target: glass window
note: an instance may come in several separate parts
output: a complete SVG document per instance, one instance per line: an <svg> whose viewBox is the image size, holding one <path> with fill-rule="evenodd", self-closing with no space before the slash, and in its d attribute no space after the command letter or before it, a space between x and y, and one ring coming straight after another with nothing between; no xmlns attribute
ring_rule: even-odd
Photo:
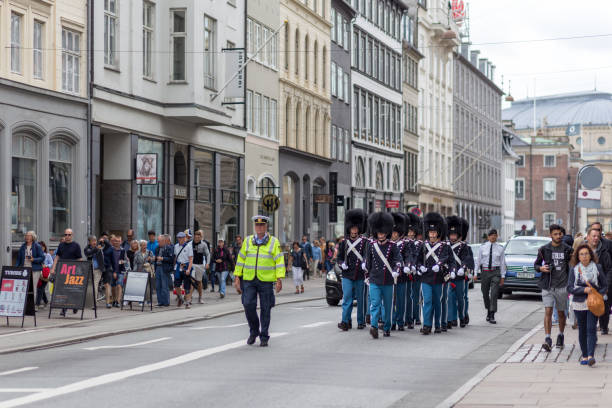
<svg viewBox="0 0 612 408"><path fill-rule="evenodd" d="M343 148L344 142L344 133L342 128L338 128L337 131L337 157L339 161L343 161L344 159L344 146Z"/></svg>
<svg viewBox="0 0 612 408"><path fill-rule="evenodd" d="M300 43L299 36L299 32L300 31L296 30L295 35L295 47L294 51L295 61L294 60L295 65L294 67L295 71L295 75L299 75L299 67L300 47L299 48Z"/></svg>
<svg viewBox="0 0 612 408"><path fill-rule="evenodd" d="M341 66L337 66L337 95L340 100L343 100L344 93L343 82L343 71Z"/></svg>
<svg viewBox="0 0 612 408"><path fill-rule="evenodd" d="M270 100L269 98L264 96L263 98L262 115L262 135L268 137L269 135L269 118L270 104Z"/></svg>
<svg viewBox="0 0 612 408"><path fill-rule="evenodd" d="M247 90L246 99L246 123L247 131L252 131L253 129L253 91L249 90Z"/></svg>
<svg viewBox="0 0 612 408"><path fill-rule="evenodd" d="M277 101L271 98L270 102L269 133L269 137L275 139L276 141L277 137Z"/></svg>
<svg viewBox="0 0 612 408"><path fill-rule="evenodd" d="M104 0L104 64L112 66L116 66L118 61L116 52L117 38L118 8L118 0Z"/></svg>
<svg viewBox="0 0 612 408"><path fill-rule="evenodd" d="M344 45L344 49L348 51L350 50L349 38L350 34L350 23L347 19L343 20L343 28L344 26L343 33L344 39L343 41Z"/></svg>
<svg viewBox="0 0 612 408"><path fill-rule="evenodd" d="M524 190L525 184L525 180L523 179L516 179L515 184L515 196L516 200L524 200L525 198L525 194L524 196L525 188Z"/></svg>
<svg viewBox="0 0 612 408"><path fill-rule="evenodd" d="M604 145L606 141L605 137L602 136L597 139L598 144L600 145Z"/></svg>
<svg viewBox="0 0 612 408"><path fill-rule="evenodd" d="M295 202L297 194L295 182L290 176L284 176L283 179L282 202L281 208L283 216L283 222L281 234L281 242L287 242L294 240L295 216Z"/></svg>
<svg viewBox="0 0 612 408"><path fill-rule="evenodd" d="M331 158L334 159L336 158L336 142L337 144L336 137L336 126L332 126L331 129L330 151Z"/></svg>
<svg viewBox="0 0 612 408"><path fill-rule="evenodd" d="M546 230L553 224L556 222L556 213L552 212L547 212L543 213L543 228Z"/></svg>
<svg viewBox="0 0 612 408"><path fill-rule="evenodd" d="M249 18L247 21L247 37L246 42L247 56L250 57L254 51L254 47L253 42L254 38L253 33L253 29L254 21Z"/></svg>
<svg viewBox="0 0 612 408"><path fill-rule="evenodd" d="M37 222L37 170L38 148L37 142L32 138L26 135L14 135L12 141L12 185L10 204L11 206L11 234L13 242L23 241L25 233L29 230L36 230Z"/></svg>
<svg viewBox="0 0 612 408"><path fill-rule="evenodd" d="M143 76L147 78L153 78L152 60L155 13L155 6L152 2L145 1L143 4Z"/></svg>
<svg viewBox="0 0 612 408"><path fill-rule="evenodd" d="M255 97L253 105L253 132L257 134L261 134L260 128L261 106L261 94L257 93L255 93Z"/></svg>
<svg viewBox="0 0 612 408"><path fill-rule="evenodd" d="M163 221L163 203L165 179L163 178L164 174L164 148L163 143L149 139L138 138L138 153L157 153L157 184L147 185L138 185L138 210L137 237L140 239L146 239L148 230L154 230L158 233L162 233Z"/></svg>
<svg viewBox="0 0 612 408"><path fill-rule="evenodd" d="M35 20L33 30L33 77L37 79L43 79L43 52L44 30L44 23L39 21Z"/></svg>
<svg viewBox="0 0 612 408"><path fill-rule="evenodd" d="M349 78L348 73L344 73L343 76L343 98L346 104L347 103L348 105L349 101Z"/></svg>
<svg viewBox="0 0 612 408"><path fill-rule="evenodd" d="M63 234L64 230L72 225L71 221L72 159L72 146L64 141L56 140L49 143L49 189L50 205L49 209L50 225L50 234L51 238L59 239Z"/></svg>
<svg viewBox="0 0 612 408"><path fill-rule="evenodd" d="M554 155L545 155L544 158L544 167L556 167L556 156Z"/></svg>
<svg viewBox="0 0 612 408"><path fill-rule="evenodd" d="M332 7L330 11L331 17L331 41L337 42L336 35L336 10L333 8Z"/></svg>
<svg viewBox="0 0 612 408"><path fill-rule="evenodd" d="M365 169L363 159L360 157L357 162L357 166L355 183L356 187L361 187L361 188L365 187Z"/></svg>
<svg viewBox="0 0 612 408"><path fill-rule="evenodd" d="M15 73L22 73L22 24L23 16L14 12L11 15L11 71Z"/></svg>
<svg viewBox="0 0 612 408"><path fill-rule="evenodd" d="M237 158L220 155L220 182L221 192L220 225L219 237L224 239L228 242L233 242L238 232L239 218L238 211L240 200L238 188L239 178L239 167Z"/></svg>
<svg viewBox="0 0 612 408"><path fill-rule="evenodd" d="M524 167L525 165L525 155L523 154L518 154L519 158L516 165L518 166L516 167Z"/></svg>
<svg viewBox="0 0 612 408"><path fill-rule="evenodd" d="M213 154L209 152L198 150L193 150L193 156L194 166L199 175L199 179L196 188L196 194L194 208L194 229L202 229L204 233L204 239L211 243L215 244L213 239L214 213L214 165Z"/></svg>
<svg viewBox="0 0 612 408"><path fill-rule="evenodd" d="M186 79L185 70L185 57L186 33L185 10L172 10L172 30L171 34L172 54L172 70L171 79L174 81L183 81Z"/></svg>
<svg viewBox="0 0 612 408"><path fill-rule="evenodd" d="M356 30L353 34L353 44L352 61L352 65L355 69L356 68L358 67L359 55L359 35Z"/></svg>
<svg viewBox="0 0 612 408"><path fill-rule="evenodd" d="M204 84L205 88L216 89L216 20L205 14L204 21Z"/></svg>
<svg viewBox="0 0 612 408"><path fill-rule="evenodd" d="M546 200L555 200L556 198L556 179L552 178L547 178L543 179L543 199Z"/></svg>
<svg viewBox="0 0 612 408"><path fill-rule="evenodd" d="M79 93L80 89L80 34L66 29L62 29L62 90L73 93Z"/></svg>
<svg viewBox="0 0 612 408"><path fill-rule="evenodd" d="M336 70L336 66L335 62L332 61L330 65L331 65L331 92L332 96L336 96L337 94L337 89L336 82L337 77Z"/></svg>
<svg viewBox="0 0 612 408"><path fill-rule="evenodd" d="M257 214L268 216L270 220L268 230L273 233L275 230L275 226L274 222L275 218L275 212L268 212L263 205L262 198L269 194L278 194L278 187L276 187L272 179L265 177L259 182L258 189L258 194L261 198L258 203L258 210Z"/></svg>
<svg viewBox="0 0 612 408"><path fill-rule="evenodd" d="M266 44L262 50L261 53L261 57L262 63L267 66L270 62L269 54L270 52L270 44L268 41L270 33L267 27L263 27L263 44Z"/></svg>
<svg viewBox="0 0 612 408"><path fill-rule="evenodd" d="M359 118L359 91L356 89L353 94L353 137L357 138L359 135L359 123L360 125Z"/></svg>
<svg viewBox="0 0 612 408"><path fill-rule="evenodd" d="M344 129L344 159L347 163L350 162L350 144L349 131L346 129Z"/></svg>

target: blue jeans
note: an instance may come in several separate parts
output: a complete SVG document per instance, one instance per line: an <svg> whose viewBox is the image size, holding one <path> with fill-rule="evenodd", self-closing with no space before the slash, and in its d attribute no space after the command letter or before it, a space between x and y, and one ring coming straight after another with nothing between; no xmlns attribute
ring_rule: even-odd
<svg viewBox="0 0 612 408"><path fill-rule="evenodd" d="M163 268L160 266L156 266L156 277L155 281L156 283L156 287L157 301L159 305L169 305L170 299L169 292L169 288L168 284L169 274L163 271Z"/></svg>
<svg viewBox="0 0 612 408"><path fill-rule="evenodd" d="M342 278L342 288L343 292L342 309L342 322L349 323L352 319L353 299L357 298L357 320L358 324L365 324L364 311L363 302L364 304L364 280L356 280L354 281L347 278Z"/></svg>
<svg viewBox="0 0 612 408"><path fill-rule="evenodd" d="M578 323L579 337L579 341L582 354L582 357L594 356L595 347L597 342L597 334L596 330L597 326L597 317L587 310L585 311L575 311L575 315Z"/></svg>
<svg viewBox="0 0 612 408"><path fill-rule="evenodd" d="M442 300L443 284L432 284L422 283L421 288L424 300L423 311L423 326L432 327L432 321L435 317L435 327L439 328L441 324Z"/></svg>
<svg viewBox="0 0 612 408"><path fill-rule="evenodd" d="M269 327L270 323L271 309L274 305L275 301L273 286L274 282L263 282L255 278L253 281L243 280L242 284L243 290L242 301L248 323L250 330L250 335L255 337L259 336L263 340L269 339ZM260 304L260 317L257 313L257 299L258 295Z"/></svg>
<svg viewBox="0 0 612 408"><path fill-rule="evenodd" d="M461 320L465 319L464 298L465 287L466 281L463 279L458 279L457 281L453 281L448 290L448 321L455 321L459 318Z"/></svg>
<svg viewBox="0 0 612 408"><path fill-rule="evenodd" d="M224 271L220 272L216 272L217 279L219 287L219 293L225 295L226 291L226 279L228 275L229 271Z"/></svg>
<svg viewBox="0 0 612 408"><path fill-rule="evenodd" d="M404 321L406 306L406 294L407 282L402 283L397 283L395 289L395 298L393 316L393 323L399 326L404 326Z"/></svg>
<svg viewBox="0 0 612 408"><path fill-rule="evenodd" d="M406 299L407 297L406 306L406 323L413 323L417 320L421 321L420 320L420 306L421 286L421 282L416 280L412 280L407 282Z"/></svg>
<svg viewBox="0 0 612 408"><path fill-rule="evenodd" d="M372 327L377 327L379 317L382 316L383 324L384 322L383 330L389 331L391 327L391 318L393 291L393 285L378 285L371 283L370 286L371 308L371 323Z"/></svg>

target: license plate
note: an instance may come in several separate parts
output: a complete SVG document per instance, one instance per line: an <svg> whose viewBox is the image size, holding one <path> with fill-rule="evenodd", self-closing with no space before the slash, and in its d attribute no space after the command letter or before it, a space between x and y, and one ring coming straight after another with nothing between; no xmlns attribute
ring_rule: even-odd
<svg viewBox="0 0 612 408"><path fill-rule="evenodd" d="M524 272L517 272L517 278L528 279L532 279L535 277L534 273Z"/></svg>

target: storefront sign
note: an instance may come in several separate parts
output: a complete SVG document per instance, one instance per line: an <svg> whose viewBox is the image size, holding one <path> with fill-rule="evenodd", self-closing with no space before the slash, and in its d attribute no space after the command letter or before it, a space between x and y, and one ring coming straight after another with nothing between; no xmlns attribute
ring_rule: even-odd
<svg viewBox="0 0 612 408"><path fill-rule="evenodd" d="M244 49L240 48L234 48L230 49L224 49L226 74L225 78L229 79L236 75L226 87L224 93L224 98L244 98L244 73L245 69L241 68L244 62Z"/></svg>
<svg viewBox="0 0 612 408"><path fill-rule="evenodd" d="M187 187L183 186L177 186L175 185L174 193L174 197L180 199L187 199Z"/></svg>
<svg viewBox="0 0 612 408"><path fill-rule="evenodd" d="M157 184L157 153L138 153L136 156L136 184L144 184L148 185L153 184Z"/></svg>
<svg viewBox="0 0 612 408"><path fill-rule="evenodd" d="M313 198L313 202L316 204L328 204L333 203L333 196L329 194L314 194Z"/></svg>
<svg viewBox="0 0 612 408"><path fill-rule="evenodd" d="M382 200L376 200L375 203L375 208L377 209L381 209L382 207Z"/></svg>
<svg viewBox="0 0 612 408"><path fill-rule="evenodd" d="M150 281L150 276L148 272L137 272L129 271L127 277L124 292L123 300L133 302L142 302L141 311L144 311L144 302L147 297L147 291L151 300L152 292ZM150 308L152 312L152 302ZM121 307L123 310L123 301ZM130 309L132 308L130 304Z"/></svg>
<svg viewBox="0 0 612 408"><path fill-rule="evenodd" d="M56 269L58 272L55 277L54 283L54 287L50 304L49 315L50 319L52 309L56 308L81 310L81 320L83 319L83 315L85 304L89 279L93 279L93 274L92 263L89 261L66 261L60 260L57 264ZM94 307L95 315L97 318L97 314L94 289L92 284L92 296Z"/></svg>
<svg viewBox="0 0 612 408"><path fill-rule="evenodd" d="M0 275L0 316L6 316L8 321L8 317L23 317L27 315L35 316L33 284L31 268L21 267L4 266ZM23 318L22 320L22 328L23 326Z"/></svg>
<svg viewBox="0 0 612 408"><path fill-rule="evenodd" d="M278 210L280 203L279 197L274 194L268 194L262 198L262 204L264 208L267 212L274 212Z"/></svg>
<svg viewBox="0 0 612 408"><path fill-rule="evenodd" d="M400 204L399 200L386 200L385 205L386 208L395 208L399 209Z"/></svg>
<svg viewBox="0 0 612 408"><path fill-rule="evenodd" d="M335 205L338 206L344 206L344 196L340 195L337 195L335 199Z"/></svg>

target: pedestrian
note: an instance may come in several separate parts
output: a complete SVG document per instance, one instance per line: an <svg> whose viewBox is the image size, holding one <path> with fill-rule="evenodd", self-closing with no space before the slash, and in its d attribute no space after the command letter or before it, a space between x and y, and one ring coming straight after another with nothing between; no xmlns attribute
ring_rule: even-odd
<svg viewBox="0 0 612 408"><path fill-rule="evenodd" d="M395 295L393 300L392 321L391 331L405 331L404 327L406 307L406 295L409 269L405 269L410 262L410 250L409 245L404 238L406 233L407 223L407 218L403 213L395 212L392 215L394 219L394 224L391 237L391 241L396 244L399 250L402 265L400 274L395 281L394 291Z"/></svg>
<svg viewBox="0 0 612 408"><path fill-rule="evenodd" d="M24 242L19 249L17 259L16 266L21 267L30 267L32 271L32 278L33 285L37 285L41 275L45 258L45 254L42 248L38 242L36 242L37 237L35 231L27 231L24 237Z"/></svg>
<svg viewBox="0 0 612 408"><path fill-rule="evenodd" d="M129 262L128 270L132 271L136 271L135 259L135 255L139 252L140 248L140 245L138 240L133 239L130 243L130 247L126 253L127 253L127 257Z"/></svg>
<svg viewBox="0 0 612 408"><path fill-rule="evenodd" d="M100 250L103 256L101 265L97 265L101 268L102 274L102 280L104 289L106 308L111 308L113 303L112 281L113 271L113 265L112 261L113 255L112 246L108 235L103 233L98 241L97 246Z"/></svg>
<svg viewBox="0 0 612 408"><path fill-rule="evenodd" d="M157 249L159 245L158 241L156 238L156 232L153 230L149 230L148 233L147 250L151 252L153 254L155 254Z"/></svg>
<svg viewBox="0 0 612 408"><path fill-rule="evenodd" d="M204 289L203 282L206 278L206 273L210 266L211 257L206 243L202 240L203 234L203 230L198 230L194 232L194 238L192 242L193 254L194 254L193 263L195 286L192 290L192 294L197 289L199 297L198 302L199 304L203 304L203 291Z"/></svg>
<svg viewBox="0 0 612 408"><path fill-rule="evenodd" d="M38 241L41 247L45 256L43 263L41 274L40 278L36 284L36 306L39 307L41 306L41 302L44 302L44 308L48 304L48 300L46 292L46 288L49 282L50 270L53 264L53 258L48 251L48 247L44 241Z"/></svg>
<svg viewBox="0 0 612 408"><path fill-rule="evenodd" d="M595 363L594 354L597 341L597 334L596 330L597 322L597 318L588 308L586 300L588 295L592 290L596 290L603 295L608 292L607 280L596 254L588 244L582 244L574 252L570 266L567 288L568 292L573 295L573 306L575 315L578 322L579 340L582 355L579 364L593 366Z"/></svg>
<svg viewBox="0 0 612 408"><path fill-rule="evenodd" d="M325 260L326 272L330 272L334 268L335 260L334 262L335 249L335 245L333 241L328 241L327 244L325 254Z"/></svg>
<svg viewBox="0 0 612 408"><path fill-rule="evenodd" d="M484 304L487 311L486 321L492 324L496 324L495 315L497 308L499 289L503 286L506 273L505 255L503 246L497 243L498 234L496 229L491 229L488 234L488 241L480 246L477 261L477 266L480 270L481 278L481 291L483 295Z"/></svg>
<svg viewBox="0 0 612 408"><path fill-rule="evenodd" d="M111 280L112 306L115 307L120 307L120 303L123 298L123 287L125 274L128 268L129 262L127 258L127 252L121 245L121 239L119 236L111 235L110 240L111 245L105 253L107 259L106 261L109 267L109 271Z"/></svg>
<svg viewBox="0 0 612 408"><path fill-rule="evenodd" d="M322 253L322 257L321 262L322 266L322 270L325 270L327 273L326 266L326 262L325 264L327 252L327 242L325 238L323 237L319 237L319 243Z"/></svg>
<svg viewBox="0 0 612 408"><path fill-rule="evenodd" d="M158 240L158 247L155 254L156 287L157 303L157 307L168 307L170 303L170 298L169 294L170 288L169 284L172 280L171 276L174 264L174 249L169 240L169 237L165 235L159 235Z"/></svg>
<svg viewBox="0 0 612 408"><path fill-rule="evenodd" d="M534 265L535 271L541 273L538 283L538 287L542 290L542 298L545 309L544 324L545 336L545 340L542 347L545 351L550 352L552 348L552 340L551 336L553 312L553 308L557 309L559 324L559 333L556 340L556 347L561 348L564 346L564 331L566 324L566 312L568 300L567 287L568 276L572 254L572 247L563 242L564 235L560 226L556 224L551 224L549 229L551 241L539 249Z"/></svg>
<svg viewBox="0 0 612 408"><path fill-rule="evenodd" d="M129 229L127 232L126 236L126 240L121 243L121 247L127 252L131 247L131 243L134 238L134 233L133 229Z"/></svg>
<svg viewBox="0 0 612 408"><path fill-rule="evenodd" d="M308 268L307 256L304 250L297 241L293 243L293 248L290 254L289 262L291 265L293 281L294 285L296 289L294 293L299 294L304 292L304 285L303 287L304 279L304 270Z"/></svg>
<svg viewBox="0 0 612 408"><path fill-rule="evenodd" d="M596 256L606 278L608 291L612 286L612 260L611 255L606 246L606 242L602 240L600 223L594 223L587 231L586 239L587 243ZM606 335L609 333L610 307L610 293L606 293L604 296L605 309L606 311L603 315L599 317L599 325L602 335Z"/></svg>
<svg viewBox="0 0 612 408"><path fill-rule="evenodd" d="M309 241L307 236L305 235L303 236L302 237L302 241L300 245L306 256L307 262L308 262L308 266L304 271L305 280L309 280L311 271L310 272L310 267L312 264L313 257L312 250L312 245ZM314 277L314 273L313 271L313 275Z"/></svg>
<svg viewBox="0 0 612 408"><path fill-rule="evenodd" d="M177 307L180 307L184 303L186 309L189 309L191 304L191 295L190 291L191 285L191 277L193 258L193 249L191 243L187 241L187 235L183 232L179 232L177 235L178 242L174 245L175 262L174 285L177 297ZM184 288L185 296L183 299L182 290L182 285Z"/></svg>
<svg viewBox="0 0 612 408"><path fill-rule="evenodd" d="M223 239L219 239L217 246L213 252L212 257L212 261L215 266L216 276L219 287L219 296L222 300L226 294L226 280L230 270L232 269L232 260L230 252L226 247L225 249L225 243Z"/></svg>
<svg viewBox="0 0 612 408"><path fill-rule="evenodd" d="M250 331L247 341L248 346L254 344L256 338L260 336L260 347L268 347L269 339L269 328L271 316L271 309L275 303L275 299L273 286L276 281L276 294L282 290L282 280L285 276L285 267L283 263L283 257L278 240L267 232L269 217L258 215L253 218L255 235L248 236L239 252L235 270L235 276L234 285L238 293L242 295L242 301ZM257 313L257 300L258 296L260 304L260 317ZM259 258L257 254L267 255Z"/></svg>
<svg viewBox="0 0 612 408"><path fill-rule="evenodd" d="M370 334L374 339L378 339L378 320L382 317L384 337L390 337L393 290L393 285L399 275L402 265L399 249L396 244L390 241L394 223L392 215L386 212L377 212L370 215L368 219L369 228L374 237L369 243L365 259L365 283L369 286L371 302L370 310L371 322Z"/></svg>
<svg viewBox="0 0 612 408"><path fill-rule="evenodd" d="M337 327L343 331L347 331L352 328L352 321L353 299L356 298L357 304L357 327L360 331L365 328L364 284L365 274L364 262L366 254L367 244L367 238L361 235L367 230L367 214L361 209L352 209L346 212L344 221L346 237L339 245L337 259L342 271L342 289L343 293L342 306L342 316L341 321ZM317 249L320 257L320 248L318 248L318 243L315 243L313 254L313 261L317 256L316 251Z"/></svg>
<svg viewBox="0 0 612 408"><path fill-rule="evenodd" d="M232 259L232 265L233 267L230 272L231 280L229 281L233 282L234 280L234 271L235 265L237 261L237 256L240 249L242 245L242 238L240 235L236 235L234 242L230 247L230 251Z"/></svg>
<svg viewBox="0 0 612 408"><path fill-rule="evenodd" d="M88 261L92 261L93 273L93 280L92 285L94 289L94 294L98 295L99 288L100 284L104 284L105 265L104 260L104 255L102 251L102 245L98 241L95 235L88 235L88 243L84 250L84 254ZM107 293L107 308L110 307L108 300L110 297L110 293ZM96 302L97 298L93 300Z"/></svg>
<svg viewBox="0 0 612 408"><path fill-rule="evenodd" d="M322 265L321 264L321 257L322 257L320 245L318 241L319 240L314 240L312 246L313 244L312 251L312 269L315 276L320 278L322 276L321 269Z"/></svg>
<svg viewBox="0 0 612 408"><path fill-rule="evenodd" d="M464 288L466 284L465 274L468 267L469 259L471 256L467 248L468 246L461 239L463 235L463 224L461 218L454 216L450 216L446 219L448 227L448 237L450 241L452 258L451 261L451 270L448 293L448 315L447 330L457 326L457 319L459 319L459 326L462 328L466 326L465 319L465 307Z"/></svg>
<svg viewBox="0 0 612 408"><path fill-rule="evenodd" d="M416 214L410 213L406 213L407 221L407 232L406 243L409 256L408 264L404 265L404 272L409 273L406 292L406 327L409 329L414 329L415 325L421 325L420 315L421 293L421 280L416 268L418 255L422 251L423 241L419 239L419 235L422 235L422 220Z"/></svg>
<svg viewBox="0 0 612 408"><path fill-rule="evenodd" d="M429 335L434 327L434 333L441 333L443 291L445 290L445 284L450 277L447 267L452 257L450 246L446 243L446 221L439 213L431 212L426 214L423 221L425 234L427 239L417 257L417 274L421 276L421 289L423 297L423 326L420 332L424 335Z"/></svg>
<svg viewBox="0 0 612 408"><path fill-rule="evenodd" d="M54 262L51 268L51 275L55 278L56 267L58 262L61 260L82 260L82 253L81 248L79 244L73 241L73 230L69 228L64 231L63 242L60 243L56 251L55 255ZM66 309L62 309L60 315L65 317L66 313ZM73 308L73 313L76 314L78 310Z"/></svg>

